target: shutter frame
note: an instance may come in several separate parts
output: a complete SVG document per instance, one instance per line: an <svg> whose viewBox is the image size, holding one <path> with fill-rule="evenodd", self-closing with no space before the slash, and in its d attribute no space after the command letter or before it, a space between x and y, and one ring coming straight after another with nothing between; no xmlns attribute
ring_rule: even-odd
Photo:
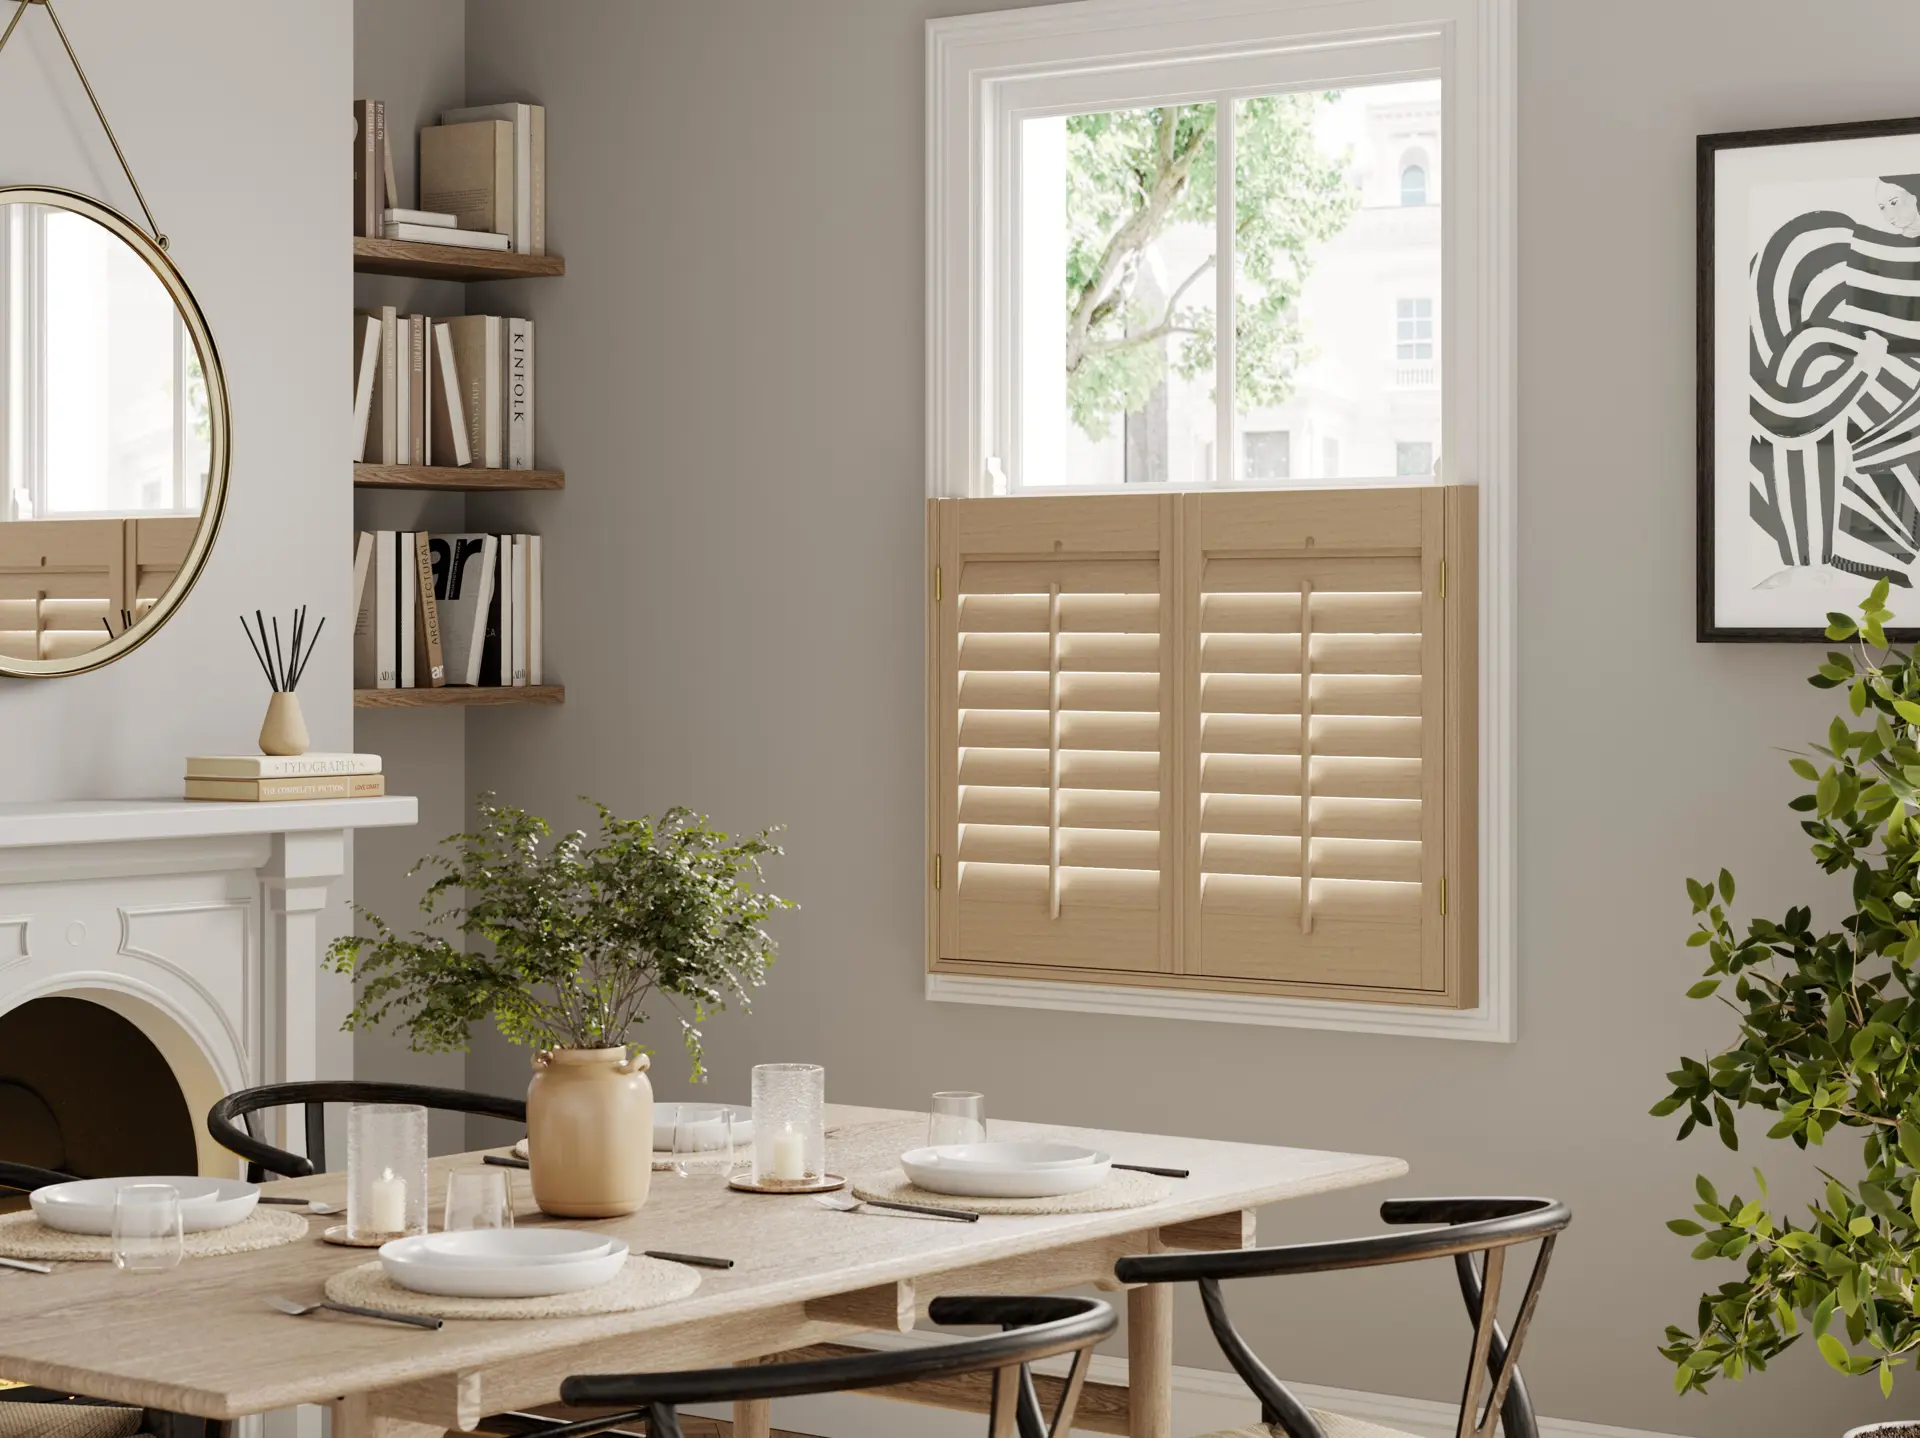
<svg viewBox="0 0 1920 1438"><path fill-rule="evenodd" d="M945 886L929 892L928 968L932 972L1469 1008L1477 1001L1477 773L1477 494L1470 485L1333 491L1277 491L930 500L928 514L929 854L944 856ZM1085 557L1137 536L1146 507L1158 512L1160 588L1159 941L1152 967L1107 966L1083 953L1049 961L1043 945L1026 946L1014 962L961 951L959 745L961 576L969 553L1011 558ZM1324 605L1332 621L1311 656L1336 671L1308 683L1307 696L1332 695L1331 712L1309 727L1292 718L1296 745L1324 751L1301 771L1302 781L1342 771L1340 754L1407 753L1406 697L1417 685L1420 740L1416 759L1347 761L1347 770L1387 772L1400 789L1417 764L1421 843L1412 851L1405 804L1323 797L1318 807L1298 804L1299 825L1310 832L1323 810L1335 832L1311 847L1295 842L1296 861L1332 871L1324 892L1367 903L1417 858L1417 963L1339 965L1308 956L1277 975L1209 972L1203 903L1203 595L1209 559L1221 556L1245 562L1248 585L1266 584L1268 573L1317 567L1335 576L1334 590L1309 600L1316 627ZM1230 827L1214 831L1214 850L1251 862L1258 873L1283 874L1287 840L1261 840L1287 803L1253 796L1221 809ZM1289 753L1284 704L1213 726L1231 765ZM1254 592L1240 611L1284 686L1286 663L1284 599ZM1399 641L1368 626L1403 624L1413 601L1386 591L1342 598L1381 569L1418 577L1419 634ZM1107 715L1091 726L1138 736L1138 725ZM1391 672L1418 674L1376 680L1366 666L1383 654ZM1016 681L992 676L991 694L1010 693ZM1125 684L1103 681L1102 694L1119 694ZM1309 889L1319 909L1322 883Z"/></svg>

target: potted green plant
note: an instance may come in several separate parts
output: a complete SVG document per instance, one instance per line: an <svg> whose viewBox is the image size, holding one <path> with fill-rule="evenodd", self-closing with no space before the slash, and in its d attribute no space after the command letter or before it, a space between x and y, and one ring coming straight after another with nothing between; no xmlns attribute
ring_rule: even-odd
<svg viewBox="0 0 1920 1438"><path fill-rule="evenodd" d="M554 840L546 821L482 795L477 829L452 836L420 866L439 870L421 901L426 927L403 937L362 909L372 934L339 939L327 950L330 964L358 980L349 1030L396 1020L417 1052L464 1050L473 1024L490 1018L509 1041L535 1050L528 1099L528 1144L534 1195L543 1212L575 1217L607 1217L637 1211L647 1196L651 1170L652 1100L645 1052L634 1052L629 1039L659 1000L676 1010L696 1081L703 1076L701 1023L732 1005L747 1007L776 952L764 921L792 904L763 890L762 858L781 853L768 830L734 842L688 809L676 807L659 817L624 820L596 803L600 829L593 843L579 830Z"/></svg>
<svg viewBox="0 0 1920 1438"><path fill-rule="evenodd" d="M1705 1176L1698 1177L1696 1215L1667 1225L1695 1243L1695 1259L1738 1262L1738 1273L1701 1297L1695 1330L1669 1326L1661 1352L1674 1363L1677 1391L1705 1391L1712 1379L1758 1371L1808 1333L1829 1365L1851 1375L1875 1375L1883 1394L1920 1343L1920 1228L1914 1205L1920 1169L1920 846L1920 661L1888 645L1885 579L1861 606L1861 620L1831 614L1828 638L1854 647L1831 651L1810 682L1818 688L1845 691L1848 712L1833 719L1825 741L1788 760L1810 789L1791 800L1824 873L1850 876L1851 910L1834 929L1816 930L1809 907L1791 907L1781 919L1753 918L1741 936L1729 918L1736 882L1724 868L1715 881L1687 880L1697 925L1688 945L1707 950L1707 970L1687 994L1726 1003L1739 1022L1737 1040L1707 1061L1683 1057L1653 1115L1683 1115L1678 1137L1709 1131L1737 1150L1736 1112L1756 1107L1772 1119L1768 1137L1824 1151L1838 1130L1862 1143L1860 1167L1847 1173L1842 1153L1816 1167L1825 1185L1803 1221L1773 1207L1761 1170L1753 1170L1758 1196L1722 1196ZM1852 1437L1920 1435L1920 1424L1896 1423L1857 1429Z"/></svg>

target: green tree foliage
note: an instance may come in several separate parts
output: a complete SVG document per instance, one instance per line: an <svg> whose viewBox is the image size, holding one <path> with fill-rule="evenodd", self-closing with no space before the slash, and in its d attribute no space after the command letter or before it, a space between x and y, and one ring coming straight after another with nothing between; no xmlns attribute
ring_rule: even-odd
<svg viewBox="0 0 1920 1438"><path fill-rule="evenodd" d="M1920 1341L1920 1221L1914 1209L1920 1166L1920 898L1920 661L1887 645L1887 581L1881 580L1861 608L1861 620L1830 614L1829 639L1856 642L1854 652L1831 651L1810 682L1818 688L1846 690L1848 713L1833 720L1825 741L1788 761L1810 790L1792 800L1822 871L1850 875L1852 911L1835 930L1816 933L1808 907L1790 908L1782 919L1755 918L1739 936L1728 918L1736 884L1724 869L1715 881L1687 880L1697 924L1688 945L1705 949L1710 963L1688 996L1725 1002L1740 1024L1737 1042L1705 1063L1684 1057L1654 1115L1684 1114L1678 1137L1705 1129L1737 1149L1736 1110L1755 1107L1774 1119L1767 1135L1807 1150L1843 1129L1862 1138L1863 1171L1849 1182L1819 1166L1825 1185L1803 1224L1773 1209L1757 1168L1758 1197L1722 1197L1704 1176L1697 1179L1697 1219L1675 1219L1667 1227L1695 1243L1694 1258L1738 1261L1741 1273L1701 1297L1695 1331L1670 1326L1661 1352L1675 1364L1678 1391L1704 1390L1712 1378L1759 1370L1802 1336L1801 1317L1829 1365L1853 1375L1876 1373L1883 1392Z"/></svg>
<svg viewBox="0 0 1920 1438"><path fill-rule="evenodd" d="M327 950L331 966L358 979L358 997L344 1027L369 1028L395 1017L417 1052L464 1050L471 1025L490 1017L511 1042L530 1047L604 1048L625 1045L656 997L675 1007L696 1080L703 1074L701 1022L732 1004L747 1006L776 952L763 922L790 903L762 890L761 858L782 853L768 831L734 842L686 808L625 821L600 804L597 844L578 830L553 841L546 821L481 796L477 831L452 836L418 866L439 871L420 902L427 926L403 938L362 909L374 934L340 939Z"/></svg>
<svg viewBox="0 0 1920 1438"><path fill-rule="evenodd" d="M1210 256L1188 274L1172 277L1164 297L1150 303L1142 292L1149 249L1174 224L1215 225L1216 159L1215 106L1211 103L1069 116L1067 123L1067 400L1073 419L1090 438L1101 438L1116 415L1141 408L1168 371L1168 340L1175 340L1173 367L1186 380L1212 372L1216 321L1210 287L1196 291L1216 262ZM1293 309L1311 266L1312 248L1340 231L1358 203L1341 161L1324 156L1314 142L1313 116L1330 94L1290 93L1237 102L1234 228L1242 268L1235 320L1238 401L1243 406L1278 404L1287 397L1302 357L1302 337Z"/></svg>

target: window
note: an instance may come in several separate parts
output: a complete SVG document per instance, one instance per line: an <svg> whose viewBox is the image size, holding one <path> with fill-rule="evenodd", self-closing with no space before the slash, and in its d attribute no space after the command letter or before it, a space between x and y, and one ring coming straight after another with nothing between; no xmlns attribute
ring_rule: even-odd
<svg viewBox="0 0 1920 1438"><path fill-rule="evenodd" d="M1514 1034L1513 736L1514 0L1109 0L940 19L928 23L928 494L1006 508L996 517L934 524L953 610L937 604L929 637L952 741L946 816L930 815L929 882L949 866L932 910L930 998L1511 1041ZM1193 547L1222 504L1298 502L1327 506L1308 533L1323 542L1341 515L1429 485L1442 452L1449 482L1472 486L1486 536L1483 628L1491 644L1448 682L1491 721L1479 768L1491 797L1451 872L1480 874L1471 907L1485 917L1476 974L1413 975L1404 952L1373 974L1318 988L1289 957L1235 978L1185 930L1204 889L1230 893L1238 879L1287 880L1318 926L1321 873L1201 873L1200 806L1230 811L1188 774L1214 736L1273 734L1287 714L1206 711L1185 666L1248 637L1206 630L1201 585L1242 559L1274 563L1266 594L1294 595L1310 632L1322 601L1297 599L1306 553ZM1206 832L1216 860L1248 838L1274 862L1282 839L1312 868L1320 835ZM1044 669L971 664L1002 646L1029 660L1037 641ZM1231 773L1238 750L1206 751L1206 768ZM1305 486L1334 477L1365 487L1335 496ZM1160 516L1151 533L1102 506ZM1166 669L1129 669L1150 642ZM1425 301L1409 320L1402 359L1400 300ZM1420 474L1400 472L1414 443L1426 446ZM1049 956L1046 937L1070 930L1083 937ZM1361 548L1341 557L1383 564L1397 556ZM1006 954L991 957L993 924L1005 921ZM1156 789L1106 781L1152 772ZM1113 669L1074 667L1111 650ZM1039 727L1047 749L1018 756ZM1036 781L1044 828L1032 834ZM1446 532L1472 553L1479 536ZM972 933L966 953L940 943Z"/></svg>
<svg viewBox="0 0 1920 1438"><path fill-rule="evenodd" d="M1431 361L1434 353L1433 304L1429 298L1401 298L1396 305L1396 359L1402 363Z"/></svg>
<svg viewBox="0 0 1920 1438"><path fill-rule="evenodd" d="M1243 435L1245 451L1243 465L1244 476L1249 480L1270 481L1284 480L1290 477L1290 432L1283 430L1273 431L1250 431Z"/></svg>
<svg viewBox="0 0 1920 1438"><path fill-rule="evenodd" d="M936 637L930 684L935 915L928 963L934 975L1117 976L1172 989L1292 993L1462 1008L1474 1004L1474 653L1470 487L1383 488L1365 490L932 501Z"/></svg>
<svg viewBox="0 0 1920 1438"><path fill-rule="evenodd" d="M1434 469L1434 452L1432 443L1424 441L1403 441L1396 444L1396 475L1406 478L1423 478L1432 476Z"/></svg>
<svg viewBox="0 0 1920 1438"><path fill-rule="evenodd" d="M108 514L199 515L210 462L207 392L196 349L168 293L132 250L88 217L36 205L15 205L0 220L0 425L5 482L0 491L0 518L24 519Z"/></svg>

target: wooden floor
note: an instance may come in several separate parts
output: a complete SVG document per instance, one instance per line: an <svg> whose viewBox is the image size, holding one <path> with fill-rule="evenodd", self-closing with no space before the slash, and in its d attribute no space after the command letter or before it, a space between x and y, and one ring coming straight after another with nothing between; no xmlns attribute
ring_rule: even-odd
<svg viewBox="0 0 1920 1438"><path fill-rule="evenodd" d="M731 1438L732 1425L724 1421L691 1417L682 1417L682 1426L685 1438ZM808 1436L775 1429L771 1438L808 1438Z"/></svg>

